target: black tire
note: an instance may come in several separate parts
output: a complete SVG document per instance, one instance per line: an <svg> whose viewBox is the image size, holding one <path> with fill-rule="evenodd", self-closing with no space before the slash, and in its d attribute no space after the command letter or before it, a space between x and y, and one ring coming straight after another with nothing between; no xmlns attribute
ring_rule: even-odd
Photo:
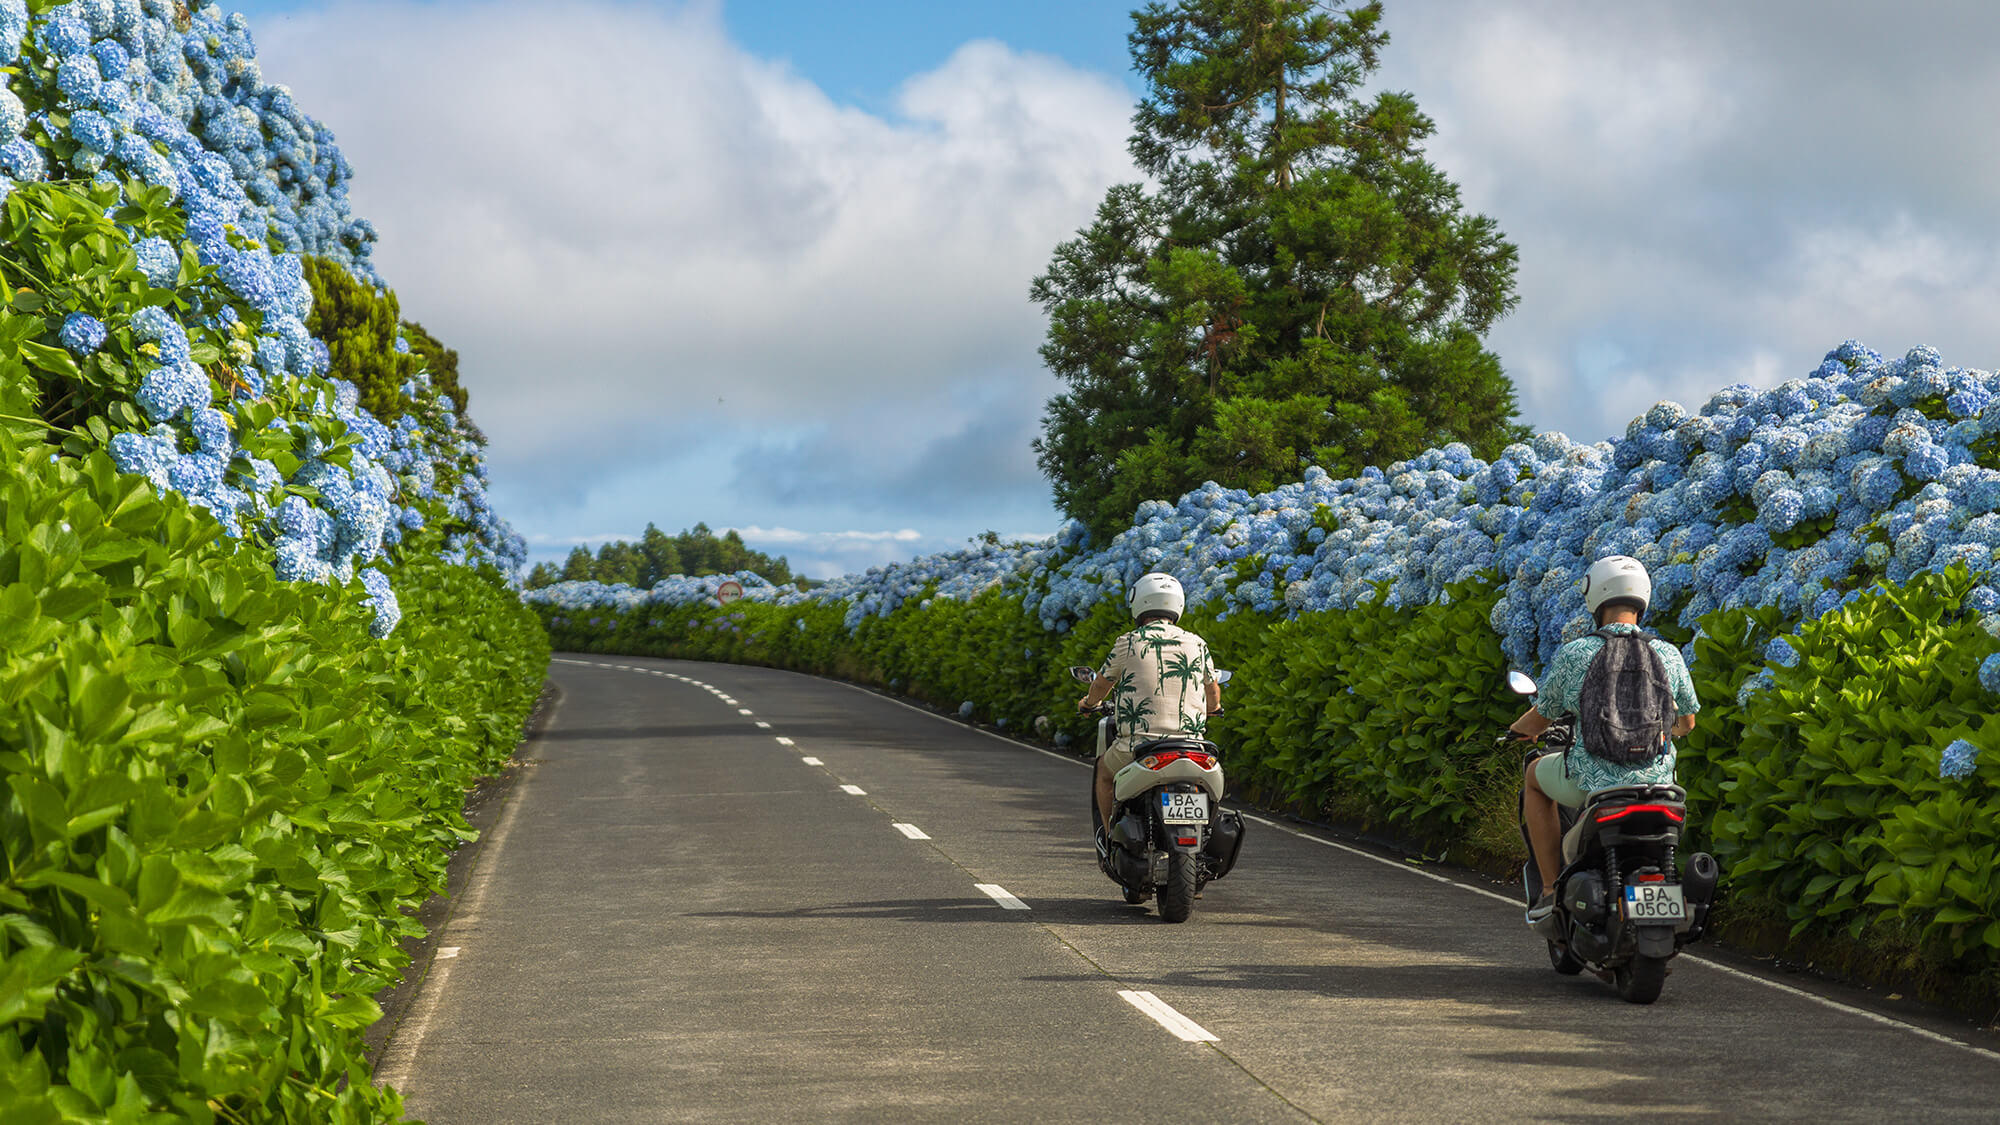
<svg viewBox="0 0 2000 1125"><path fill-rule="evenodd" d="M1548 953L1552 968L1561 975L1578 975L1584 966L1568 948L1553 941L1547 941Z"/></svg>
<svg viewBox="0 0 2000 1125"><path fill-rule="evenodd" d="M1168 873L1165 886L1159 890L1159 905L1162 918L1171 923L1183 922L1191 915L1197 880L1195 854L1175 852L1168 855Z"/></svg>
<svg viewBox="0 0 2000 1125"><path fill-rule="evenodd" d="M1658 998L1662 990L1667 970L1667 959L1634 954L1632 959L1614 971L1614 982L1621 997L1628 1002L1638 1004L1650 1004Z"/></svg>
<svg viewBox="0 0 2000 1125"><path fill-rule="evenodd" d="M1148 893L1125 887L1123 891L1124 901L1128 904L1137 905L1143 903L1150 897Z"/></svg>

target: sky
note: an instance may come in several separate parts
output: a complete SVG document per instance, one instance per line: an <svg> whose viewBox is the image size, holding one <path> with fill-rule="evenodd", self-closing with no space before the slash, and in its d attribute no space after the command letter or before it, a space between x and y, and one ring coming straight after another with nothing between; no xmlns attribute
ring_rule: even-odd
<svg viewBox="0 0 2000 1125"><path fill-rule="evenodd" d="M265 74L332 130L357 171L350 200L382 232L375 259L409 316L458 351L472 416L488 435L493 499L542 560L658 526L728 528L815 578L958 546L982 532L1042 536L1061 522L1030 446L1057 383L1036 355L1047 323L1026 294L1056 245L1086 225L1109 186L1137 178L1124 149L1141 83L1128 67L1129 3L1088 0L695 0L244 0ZM1519 248L1518 305L1486 338L1517 386L1523 422L1585 441L1608 438L1661 398L1696 407L1723 384L1798 378L1850 337L1891 355L1928 343L1963 367L2000 364L2000 69L1989 64L2000 8L1983 2L1872 3L1783 0L1723 6L1387 0L1388 47L1369 89L1407 90L1438 126L1427 153Z"/></svg>

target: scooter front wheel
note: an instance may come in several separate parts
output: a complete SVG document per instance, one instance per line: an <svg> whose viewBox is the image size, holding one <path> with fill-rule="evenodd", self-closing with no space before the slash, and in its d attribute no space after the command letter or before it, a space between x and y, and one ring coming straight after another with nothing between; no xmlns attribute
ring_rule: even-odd
<svg viewBox="0 0 2000 1125"><path fill-rule="evenodd" d="M1547 941L1550 962L1553 969L1561 975L1578 975L1583 967L1582 962L1565 946L1553 941Z"/></svg>

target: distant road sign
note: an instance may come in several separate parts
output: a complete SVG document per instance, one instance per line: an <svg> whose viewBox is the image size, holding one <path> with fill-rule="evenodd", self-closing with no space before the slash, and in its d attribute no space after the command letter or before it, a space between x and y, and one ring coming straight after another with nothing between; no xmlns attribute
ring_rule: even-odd
<svg viewBox="0 0 2000 1125"><path fill-rule="evenodd" d="M719 587L716 596L718 601L724 604L728 604L741 598L743 594L743 587L736 580L727 580Z"/></svg>

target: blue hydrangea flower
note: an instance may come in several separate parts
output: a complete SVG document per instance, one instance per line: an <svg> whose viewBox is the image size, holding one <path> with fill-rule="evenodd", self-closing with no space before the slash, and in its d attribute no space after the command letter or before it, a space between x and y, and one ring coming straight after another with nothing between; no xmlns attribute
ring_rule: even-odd
<svg viewBox="0 0 2000 1125"><path fill-rule="evenodd" d="M95 318L85 313L75 312L66 317L59 331L59 338L64 346L78 355L87 355L96 351L105 341L107 334L105 326Z"/></svg>
<svg viewBox="0 0 2000 1125"><path fill-rule="evenodd" d="M1976 770L1978 754L1978 748L1964 739L1956 739L1942 751L1939 770L1939 777L1945 779L1961 779L1971 776Z"/></svg>
<svg viewBox="0 0 2000 1125"><path fill-rule="evenodd" d="M368 595L363 604L375 610L375 616L370 626L371 635L378 639L387 637L395 629L401 618L400 608L388 577L379 570L372 568L364 568L358 574Z"/></svg>

